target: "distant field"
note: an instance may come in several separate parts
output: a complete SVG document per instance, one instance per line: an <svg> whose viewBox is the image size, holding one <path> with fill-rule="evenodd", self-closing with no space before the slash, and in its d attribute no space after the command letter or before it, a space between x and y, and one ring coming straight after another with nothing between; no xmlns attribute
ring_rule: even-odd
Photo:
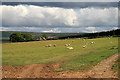
<svg viewBox="0 0 120 80"><path fill-rule="evenodd" d="M61 65L61 68L57 70L53 70L56 71L63 71L67 70L74 71L83 71L83 70L91 68L91 66L95 65L102 60L118 52L118 38L116 37L108 39L107 37L105 38L87 39L85 41L82 39L72 39L62 40L44 41L29 42L15 43L6 43L2 44L2 52L3 58L2 56L3 61L3 65L10 65L17 66L29 64L33 64L37 63L44 64L58 62L65 62L65 64ZM52 45L56 44L58 46L56 47L46 47L44 46L49 44L53 44ZM73 50L69 50L65 45L66 44L71 44L70 46L74 48ZM86 44L87 42L88 44L86 48L81 47ZM91 44L92 41L96 42L94 43L96 44Z"/></svg>

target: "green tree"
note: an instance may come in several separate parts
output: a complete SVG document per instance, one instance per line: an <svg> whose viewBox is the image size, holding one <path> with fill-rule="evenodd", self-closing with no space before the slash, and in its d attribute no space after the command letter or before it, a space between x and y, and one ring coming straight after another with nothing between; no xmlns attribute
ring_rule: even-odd
<svg viewBox="0 0 120 80"><path fill-rule="evenodd" d="M48 38L46 34L41 35L46 38L44 39L48 39Z"/></svg>
<svg viewBox="0 0 120 80"><path fill-rule="evenodd" d="M28 41L33 41L34 38L33 38L31 34L27 33L28 34L23 34L23 35L27 42Z"/></svg>
<svg viewBox="0 0 120 80"><path fill-rule="evenodd" d="M16 33L12 33L10 36L10 41L13 42L18 42L31 41L35 41L36 40L32 35L27 33L28 34L22 34L18 32L14 32Z"/></svg>
<svg viewBox="0 0 120 80"><path fill-rule="evenodd" d="M12 33L10 36L10 41L15 42L22 42L26 40L22 34L18 32L14 32L16 33Z"/></svg>

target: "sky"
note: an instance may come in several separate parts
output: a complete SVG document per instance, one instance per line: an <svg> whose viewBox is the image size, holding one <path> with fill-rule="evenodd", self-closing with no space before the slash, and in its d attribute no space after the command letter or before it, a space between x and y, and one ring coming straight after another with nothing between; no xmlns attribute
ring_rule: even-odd
<svg viewBox="0 0 120 80"><path fill-rule="evenodd" d="M1 6L0 7L0 13L2 21L2 23L0 29L0 30L7 31L18 31L37 32L52 32L56 33L72 32L77 33L82 32L87 33L91 33L105 31L116 29L118 29L118 3L116 2L13 2L3 2Z"/></svg>

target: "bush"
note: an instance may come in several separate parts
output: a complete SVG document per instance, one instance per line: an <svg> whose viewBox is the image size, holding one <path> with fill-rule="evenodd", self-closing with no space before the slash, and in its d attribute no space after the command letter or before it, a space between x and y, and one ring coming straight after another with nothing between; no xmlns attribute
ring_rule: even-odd
<svg viewBox="0 0 120 80"><path fill-rule="evenodd" d="M22 34L18 32L16 32L10 35L10 41L15 42L22 42L26 40Z"/></svg>
<svg viewBox="0 0 120 80"><path fill-rule="evenodd" d="M10 41L13 42L20 42L31 41L35 41L36 39L34 37L33 38L31 34L22 34L18 32L14 32L16 33L12 33L10 36Z"/></svg>
<svg viewBox="0 0 120 80"><path fill-rule="evenodd" d="M47 35L45 34L41 35L46 39L48 39Z"/></svg>
<svg viewBox="0 0 120 80"><path fill-rule="evenodd" d="M28 34L23 34L23 35L27 42L28 41L33 41L34 39L31 34L26 33Z"/></svg>

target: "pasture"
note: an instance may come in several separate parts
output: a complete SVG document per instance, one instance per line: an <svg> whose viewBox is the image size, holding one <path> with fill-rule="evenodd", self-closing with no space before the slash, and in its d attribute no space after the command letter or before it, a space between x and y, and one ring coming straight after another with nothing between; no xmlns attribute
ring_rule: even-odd
<svg viewBox="0 0 120 80"><path fill-rule="evenodd" d="M28 42L14 43L3 43L2 46L2 59L3 65L7 65L18 66L30 64L44 64L53 63L62 62L66 63L60 66L62 67L58 69L52 69L57 72L60 71L67 71L65 70L74 71L83 71L89 69L93 66L95 65L102 60L116 53L118 53L118 38L116 37L111 37L110 39L107 37L104 38L88 39L84 39L86 40L76 38L76 39L57 40L43 41ZM73 49L69 50L65 44L70 44L70 47L73 47ZM44 46L48 45L51 44L51 47L46 47ZM92 41L96 42L94 43L96 44L91 44ZM83 45L86 45L85 49L84 47L83 49ZM56 44L56 47L52 46L55 44Z"/></svg>

